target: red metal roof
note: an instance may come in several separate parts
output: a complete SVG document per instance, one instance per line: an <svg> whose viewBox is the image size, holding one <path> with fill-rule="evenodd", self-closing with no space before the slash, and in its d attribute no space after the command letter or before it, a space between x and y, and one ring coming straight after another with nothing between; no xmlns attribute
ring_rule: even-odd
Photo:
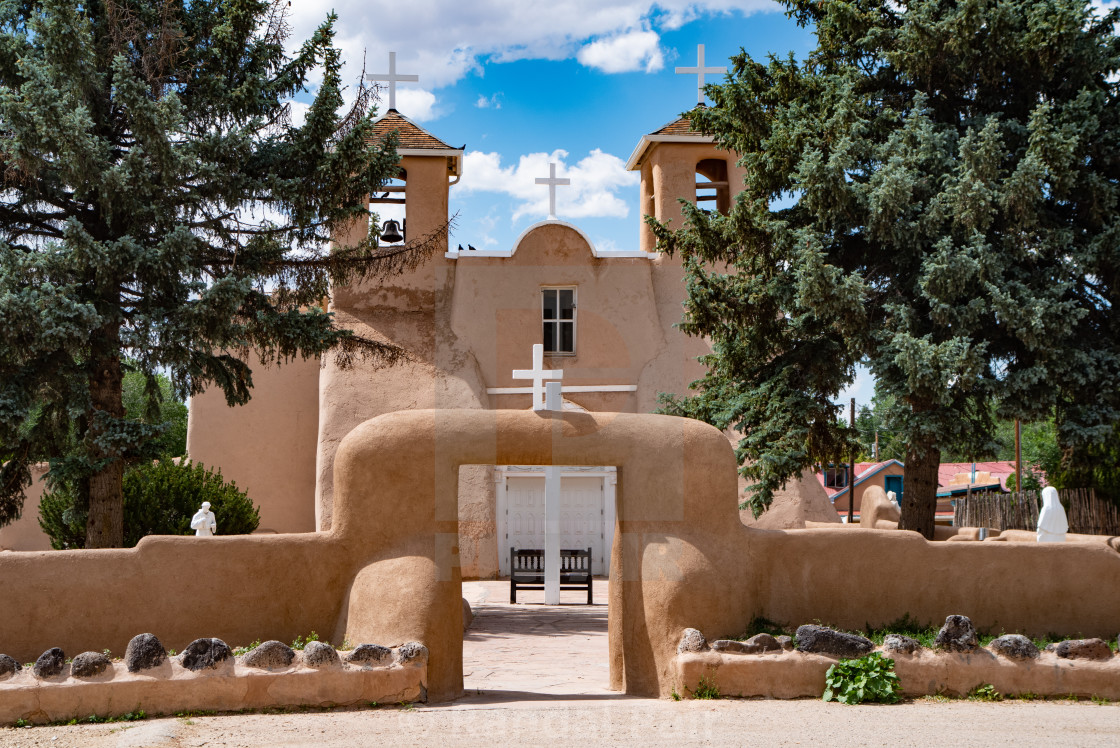
<svg viewBox="0 0 1120 748"><path fill-rule="evenodd" d="M1015 461L991 461L975 463L976 474L989 473L992 479L999 482L1001 489L1007 490L1007 478L1015 472ZM941 463L938 472L938 481L939 489L949 486L957 475L966 474L971 478L974 463L965 462L961 463ZM856 463L856 482L873 475L889 463L894 461L882 461L880 462L864 462ZM817 471L816 477L830 498L845 491L846 487L837 488L824 486L825 480L823 471ZM978 481L977 484L989 485L990 481ZM959 487L968 483L957 483Z"/></svg>

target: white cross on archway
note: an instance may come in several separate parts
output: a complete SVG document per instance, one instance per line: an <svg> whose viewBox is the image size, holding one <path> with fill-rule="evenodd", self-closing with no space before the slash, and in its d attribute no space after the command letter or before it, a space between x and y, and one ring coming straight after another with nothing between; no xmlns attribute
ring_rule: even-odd
<svg viewBox="0 0 1120 748"><path fill-rule="evenodd" d="M546 409L544 380L558 380L563 378L563 370L544 370L543 365L544 348L543 344L534 344L532 350L532 369L526 370L513 370L513 379L532 379L532 388L533 410L541 411Z"/></svg>
<svg viewBox="0 0 1120 748"><path fill-rule="evenodd" d="M697 49L698 61L696 67L675 67L675 74L697 74L698 96L698 104L704 104L704 79L706 74L727 73L726 67L704 67L704 44L699 44Z"/></svg>
<svg viewBox="0 0 1120 748"><path fill-rule="evenodd" d="M546 605L557 605L560 601L560 532L561 472L560 466L550 465L545 467L545 493L546 507L545 530L545 567L544 596ZM548 398L545 397L545 380L560 380L563 376L563 370L545 370L543 366L544 344L534 344L532 348L532 370L513 370L513 379L532 379L533 411L562 410L562 401L559 381L547 382Z"/></svg>
<svg viewBox="0 0 1120 748"><path fill-rule="evenodd" d="M389 110L396 110L395 96L397 82L418 82L420 78L416 75L396 74L396 52L389 52L389 70L388 74L366 74L367 80L376 81L387 81L389 90Z"/></svg>
<svg viewBox="0 0 1120 748"><path fill-rule="evenodd" d="M536 178L535 184L547 184L549 187L549 220L556 220L556 186L561 185L570 185L570 178L556 178L556 163L550 163L550 174L549 178Z"/></svg>

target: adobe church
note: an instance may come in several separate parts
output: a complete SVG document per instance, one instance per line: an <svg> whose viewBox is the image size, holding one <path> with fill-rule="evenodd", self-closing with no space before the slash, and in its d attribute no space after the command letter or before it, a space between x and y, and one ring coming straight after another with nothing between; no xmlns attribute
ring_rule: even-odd
<svg viewBox="0 0 1120 748"><path fill-rule="evenodd" d="M562 370L561 391L564 409L644 413L656 410L659 392L682 394L705 372L696 359L710 350L705 342L678 331L686 291L681 261L656 252L653 234L642 220L636 251L600 251L578 227L553 215L529 227L509 248L489 251L450 249L447 234L449 192L462 175L464 149L452 147L391 107L375 126L378 137L399 133L400 175L384 196L371 196L371 202L404 202L403 241L441 232L442 248L430 261L399 277L333 288L330 306L339 324L363 336L392 342L407 351L411 360L391 366L338 368L331 356L269 368L255 366L252 399L245 407L229 408L218 390L191 399L187 448L191 459L220 469L260 506L261 532L283 533L325 530L331 527L333 462L338 443L358 424L389 411L435 408L526 409L533 407L532 381L514 377L515 370ZM509 574L510 548L544 548L545 478L541 466L463 466L459 477L459 553L463 578L487 578ZM640 138L626 168L640 172L641 212L681 226L680 198L726 212L744 176L734 154L716 148L712 137L691 131L687 114ZM561 548L593 548L593 573L606 574L614 526L614 466L566 466L561 472ZM817 481L792 482L787 493L800 506L800 493L810 493L818 514L832 511ZM540 175L541 190L564 182ZM534 344L543 344L543 361L532 361Z"/></svg>

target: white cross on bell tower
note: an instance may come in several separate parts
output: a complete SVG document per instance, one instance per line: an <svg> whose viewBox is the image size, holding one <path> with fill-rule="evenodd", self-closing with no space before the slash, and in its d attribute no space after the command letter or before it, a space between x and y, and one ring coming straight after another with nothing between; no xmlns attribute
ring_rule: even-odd
<svg viewBox="0 0 1120 748"><path fill-rule="evenodd" d="M567 178L556 178L556 164L550 161L550 176L547 178L536 178L535 183L548 185L549 189L549 220L556 220L556 187L559 185L570 185L571 181Z"/></svg>
<svg viewBox="0 0 1120 748"><path fill-rule="evenodd" d="M675 74L697 74L698 100L698 104L704 104L704 82L705 74L727 73L726 67L704 67L704 44L698 44L697 50L698 61L696 67L675 67Z"/></svg>
<svg viewBox="0 0 1120 748"><path fill-rule="evenodd" d="M367 74L365 79L373 81L387 81L389 92L389 110L396 110L395 96L397 82L419 82L419 76L411 74L396 74L396 52L391 51L389 54L389 70L388 74Z"/></svg>

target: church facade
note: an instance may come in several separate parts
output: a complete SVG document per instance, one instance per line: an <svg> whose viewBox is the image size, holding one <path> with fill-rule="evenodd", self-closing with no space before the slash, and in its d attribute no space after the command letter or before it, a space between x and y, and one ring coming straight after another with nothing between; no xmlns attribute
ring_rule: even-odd
<svg viewBox="0 0 1120 748"><path fill-rule="evenodd" d="M637 250L601 252L577 226L553 217L530 226L511 246L501 251L453 250L447 242L448 195L461 174L463 150L451 147L391 108L376 126L379 137L395 130L400 137L401 178L380 201L405 201L404 241L437 234L442 247L430 261L398 277L333 289L330 307L340 324L364 336L391 342L408 351L408 361L387 367L338 367L329 354L324 361L294 361L278 368L255 367L253 398L245 407L228 408L219 392L207 392L191 401L187 453L237 482L261 508L261 532L304 532L331 528L334 453L341 441L358 423L397 410L435 408L526 409L533 405L529 381L513 378L514 370L530 368L533 344L544 346L544 369L561 370L564 408L592 411L651 412L661 392L681 394L704 373L696 358L709 351L705 342L678 331L686 291L681 261L656 252L652 233L642 221ZM459 552L463 578L490 578L508 572L510 548L543 548L544 470L533 466L463 466L459 483ZM681 226L680 198L726 212L744 175L733 154L716 147L711 138L691 131L687 115L641 138L627 165L640 173L641 213ZM593 549L595 573L606 573L614 524L615 468L609 464L565 467L562 478L561 547Z"/></svg>

